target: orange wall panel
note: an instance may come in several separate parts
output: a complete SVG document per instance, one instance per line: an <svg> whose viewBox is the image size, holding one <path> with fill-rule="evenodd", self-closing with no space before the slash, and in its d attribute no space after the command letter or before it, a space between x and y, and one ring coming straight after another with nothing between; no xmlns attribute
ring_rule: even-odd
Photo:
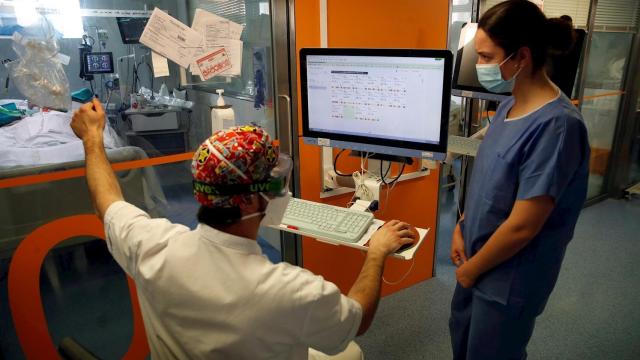
<svg viewBox="0 0 640 360"><path fill-rule="evenodd" d="M447 39L449 8L449 2L440 0L419 1L413 0L397 0L391 1L369 0L351 0L347 1L335 0L328 0L328 35L329 47L419 48L438 48L445 49L447 45Z"/></svg>
<svg viewBox="0 0 640 360"><path fill-rule="evenodd" d="M448 24L448 0L425 1L405 0L394 1L366 0L327 0L327 31L329 47L418 48L446 48ZM415 256L415 262L389 258L384 275L386 281L393 283L401 279L411 270L407 278L395 285L383 284L382 293L386 295L432 277L437 214L439 170L434 170L427 177L398 183L390 194L389 203L385 201L386 191L381 192L382 209L375 214L377 218L385 220L397 219L409 222L416 226L431 229L422 247ZM335 283L343 292L347 292L355 280L364 261L365 253L354 249L323 243L306 237L303 241L303 266ZM353 194L347 194L320 200L321 180L321 151L319 147L304 144L300 138L300 156L301 198L345 207ZM304 47L320 47L320 11L319 0L298 0L295 11L297 52ZM346 151L340 159L339 169L345 173L359 168L359 161L348 158ZM407 167L407 171L416 171L417 165ZM298 120L302 119L301 108L298 106ZM400 167L394 166L391 174L396 174Z"/></svg>

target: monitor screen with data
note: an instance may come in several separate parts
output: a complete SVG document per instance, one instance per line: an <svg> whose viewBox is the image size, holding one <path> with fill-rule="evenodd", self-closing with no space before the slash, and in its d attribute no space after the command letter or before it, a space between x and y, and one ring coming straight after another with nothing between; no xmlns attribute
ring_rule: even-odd
<svg viewBox="0 0 640 360"><path fill-rule="evenodd" d="M400 149L427 152L446 152L448 115L450 99L451 53L445 50L379 49L322 49L301 49L301 70L303 121L303 137L320 139L319 145L351 148L356 150L389 153L393 155L408 155ZM339 144L330 144L338 140Z"/></svg>
<svg viewBox="0 0 640 360"><path fill-rule="evenodd" d="M83 58L84 72L87 74L107 74L114 73L114 67L113 56L111 52L88 52L84 54L84 60Z"/></svg>

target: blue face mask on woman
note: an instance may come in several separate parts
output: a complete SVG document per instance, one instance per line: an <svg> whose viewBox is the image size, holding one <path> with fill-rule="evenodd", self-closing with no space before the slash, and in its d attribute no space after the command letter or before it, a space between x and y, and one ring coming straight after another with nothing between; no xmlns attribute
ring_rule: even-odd
<svg viewBox="0 0 640 360"><path fill-rule="evenodd" d="M478 79L481 85L491 92L498 93L512 92L516 78L520 72L521 68L510 80L505 80L502 78L501 67L505 62L511 58L515 54L512 54L499 64L476 64L476 68Z"/></svg>

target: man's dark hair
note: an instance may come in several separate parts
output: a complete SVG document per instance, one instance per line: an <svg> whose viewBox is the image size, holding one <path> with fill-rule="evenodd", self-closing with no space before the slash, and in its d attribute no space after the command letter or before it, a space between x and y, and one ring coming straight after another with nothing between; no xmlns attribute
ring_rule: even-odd
<svg viewBox="0 0 640 360"><path fill-rule="evenodd" d="M239 220L242 217L240 208L236 206L234 207L222 207L212 208L204 206L200 206L197 214L197 218L198 222L205 224L212 227L223 225L228 225Z"/></svg>
<svg viewBox="0 0 640 360"><path fill-rule="evenodd" d="M523 47L528 47L531 52L534 72L543 68L549 55L550 50L560 53L569 51L572 47L574 38L572 28L567 22L558 18L548 20L538 6L527 0L509 0L498 4L486 11L479 20L478 27L487 33L491 40L505 51L505 56L509 56Z"/></svg>
<svg viewBox="0 0 640 360"><path fill-rule="evenodd" d="M221 207L209 207L201 205L197 214L197 221L212 227L228 225L238 221L242 218L242 212L239 206ZM257 201L259 201L260 205L258 211L265 211L268 203L261 196L257 196L257 194L252 194L248 195L244 195L242 200L248 203L252 201L252 197L256 196Z"/></svg>

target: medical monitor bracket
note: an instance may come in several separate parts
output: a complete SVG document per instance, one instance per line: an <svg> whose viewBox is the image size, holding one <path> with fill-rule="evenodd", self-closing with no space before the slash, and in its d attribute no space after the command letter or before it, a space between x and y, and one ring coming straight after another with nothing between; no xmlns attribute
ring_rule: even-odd
<svg viewBox="0 0 640 360"><path fill-rule="evenodd" d="M479 59L475 47L475 36L477 29L477 23L466 23L461 30L459 44L453 72L452 91L452 95L457 96L501 102L509 96L509 93L498 94L490 92L481 85L478 79L475 65Z"/></svg>
<svg viewBox="0 0 640 360"><path fill-rule="evenodd" d="M450 84L452 64L452 54L447 50L394 49L305 48L300 51L302 120L302 131L305 143L393 156L389 159L398 161L397 157L436 160L444 160L446 153L450 98Z"/></svg>

